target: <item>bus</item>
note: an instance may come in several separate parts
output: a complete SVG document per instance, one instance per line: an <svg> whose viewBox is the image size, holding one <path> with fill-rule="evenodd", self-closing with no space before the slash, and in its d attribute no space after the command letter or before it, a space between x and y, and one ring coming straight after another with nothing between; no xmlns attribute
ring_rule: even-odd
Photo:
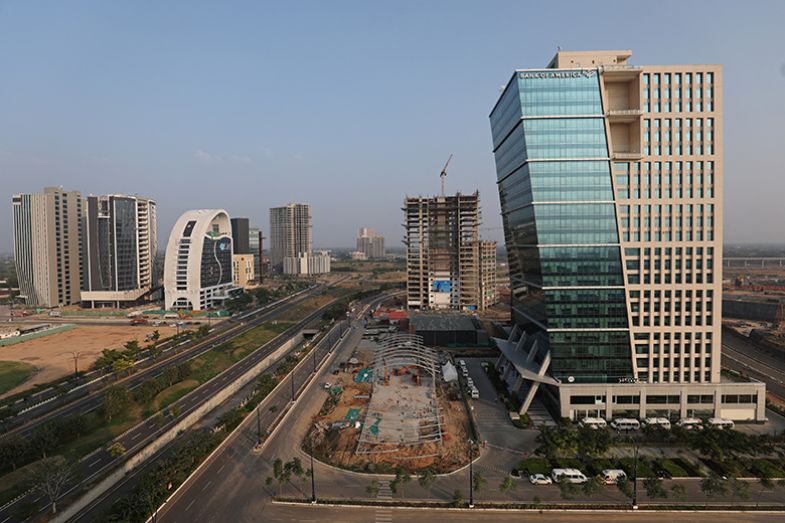
<svg viewBox="0 0 785 523"><path fill-rule="evenodd" d="M613 429L620 431L636 430L640 429L640 423L638 420L631 418L619 418L612 420L610 424Z"/></svg>
<svg viewBox="0 0 785 523"><path fill-rule="evenodd" d="M598 429L607 427L607 422L602 418L595 418L587 417L582 419L579 423L579 427L589 427L593 429Z"/></svg>

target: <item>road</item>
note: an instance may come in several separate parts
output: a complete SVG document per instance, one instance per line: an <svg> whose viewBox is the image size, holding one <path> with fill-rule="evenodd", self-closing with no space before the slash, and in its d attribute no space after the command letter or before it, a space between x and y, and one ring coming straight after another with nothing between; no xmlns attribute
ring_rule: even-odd
<svg viewBox="0 0 785 523"><path fill-rule="evenodd" d="M586 515L546 512L544 516L533 512L522 513L478 512L398 509L390 507L338 508L304 506L286 506L270 501L279 488L266 485L265 478L271 475L272 462L278 457L286 461L297 455L308 467L308 456L300 447L300 441L327 395L319 387L339 361L345 360L362 334L356 325L336 351L335 360L326 365L292 408L290 417L282 422L278 433L271 437L262 454L254 453L255 432L252 424L244 426L234 441L230 442L160 510L157 521L165 523L243 521L371 521L389 523L393 521L456 520L520 521L524 519L558 521L651 521L663 519L663 513L650 514L638 513L625 515L597 514ZM460 489L467 498L468 470L464 469L439 478L430 490L423 489L415 480L406 485L404 493L392 495L386 485L391 477L375 476L337 469L316 461L315 467L316 493L319 499L361 499L369 497L366 488L374 478L381 482L384 494L376 494L378 498L450 500L455 489ZM516 488L506 493L499 492L498 484L520 460L522 450L489 446L475 463L474 470L482 472L487 481L486 488L475 497L480 501L563 503L558 486L531 486L524 480L516 480ZM699 480L684 479L664 481L667 490L677 483L686 488L686 499L717 506L718 514L668 514L667 520L683 521L780 521L782 516L723 513L722 507L739 503L730 496L709 499L701 492ZM756 483L751 483L748 503L783 505L782 488L765 489ZM609 502L629 505L629 499L616 488L608 487L587 499L589 503ZM295 480L282 488L283 495L307 499L311 495L309 483ZM650 503L643 487L639 485L638 494L641 504ZM285 396L277 401L287 402ZM584 496L577 496L579 503Z"/></svg>
<svg viewBox="0 0 785 523"><path fill-rule="evenodd" d="M116 381L111 384L122 384L132 389L148 379L158 376L167 368L193 358L267 321L274 319L297 305L312 295L317 289L312 290L272 308L262 308L255 314L249 314L243 323L228 321L216 327L208 338L197 340L180 345L176 340L162 347L163 351L157 362L138 370L129 376ZM65 404L55 401L42 407L46 412L36 409L18 415L4 429L4 435L17 434L26 437L42 423L88 412L103 404L106 380L95 384L96 390L86 390L83 396L65 396L63 400L69 400Z"/></svg>
<svg viewBox="0 0 785 523"><path fill-rule="evenodd" d="M782 521L782 514L761 514L749 513L737 514L724 512L716 513L647 512L629 513L613 513L594 511L581 513L521 511L456 510L434 509L379 509L371 507L335 507L323 506L273 504L266 508L264 521L313 523L311 522L350 523L415 523L448 521L458 523L497 522L495 523L546 522L594 523L608 521L623 523L638 523L661 522L666 520L670 523L770 523ZM235 521L236 523L261 521L261 519L250 516Z"/></svg>
<svg viewBox="0 0 785 523"><path fill-rule="evenodd" d="M117 439L127 451L123 457L114 457L102 447L76 464L75 479L64 490L62 497L95 479L98 475L119 465L194 411L204 402L226 386L234 381L281 346L292 336L320 317L325 310L331 306L332 302L315 311L262 347L220 374L192 391L172 404L169 408L163 424L159 426L151 418L127 431ZM30 503L42 505L42 511L47 509L40 493L31 492L0 509L0 522L6 523L17 507ZM173 409L180 409L177 417L171 415ZM291 303L284 306L287 309L295 305ZM214 345L221 343L214 340Z"/></svg>
<svg viewBox="0 0 785 523"><path fill-rule="evenodd" d="M734 370L742 372L747 375L766 383L769 392L785 401L785 360L775 357L759 348L751 342L735 336L724 334L723 339L722 366Z"/></svg>
<svg viewBox="0 0 785 523"><path fill-rule="evenodd" d="M249 416L231 441L175 494L162 508L156 520L163 523L193 521L241 521L256 513L256 521L269 520L256 511L256 504L268 505L270 493L260 488L268 474L269 465L278 457L286 461L292 458L291 448L299 446L299 431L293 430L310 424L310 416L306 414L319 408L328 394L320 387L329 377L340 361L345 360L362 338L363 327L360 321L354 320L350 329L336 349L311 382L298 395L294 405L278 427L277 432L270 437L262 453L255 453L253 449L257 439L257 427L253 415ZM276 417L271 409L279 412L292 401L291 391L281 388L268 397L257 409L261 416L262 427L268 427ZM300 390L312 374L313 366L303 365L292 373L295 390Z"/></svg>

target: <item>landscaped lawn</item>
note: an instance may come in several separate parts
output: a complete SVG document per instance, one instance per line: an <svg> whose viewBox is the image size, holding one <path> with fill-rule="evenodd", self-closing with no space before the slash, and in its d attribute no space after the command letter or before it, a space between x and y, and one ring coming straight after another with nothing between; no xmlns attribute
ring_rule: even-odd
<svg viewBox="0 0 785 523"><path fill-rule="evenodd" d="M188 379L175 384L161 391L154 399L146 414L149 415L162 409L173 403L197 387L201 384L196 380L192 379Z"/></svg>
<svg viewBox="0 0 785 523"><path fill-rule="evenodd" d="M547 459L543 458L526 458L519 463L518 468L527 470L529 474L541 474L550 475L551 471L551 467Z"/></svg>
<svg viewBox="0 0 785 523"><path fill-rule="evenodd" d="M0 395L12 389L25 382L32 374L35 369L32 365L23 362L5 361L0 361Z"/></svg>

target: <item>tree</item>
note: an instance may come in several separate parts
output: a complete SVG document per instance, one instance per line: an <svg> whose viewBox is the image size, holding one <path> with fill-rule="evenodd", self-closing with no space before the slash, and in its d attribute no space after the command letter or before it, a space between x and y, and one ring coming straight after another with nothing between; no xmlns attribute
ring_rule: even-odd
<svg viewBox="0 0 785 523"><path fill-rule="evenodd" d="M700 485L701 490L707 497L712 498L715 496L721 496L726 495L728 491L728 487L724 480L715 473L712 473L702 480Z"/></svg>
<svg viewBox="0 0 785 523"><path fill-rule="evenodd" d="M210 327L211 326L202 324L203 325L200 325L196 332L196 336L197 338L201 338L205 337L209 334L210 328Z"/></svg>
<svg viewBox="0 0 785 523"><path fill-rule="evenodd" d="M377 497L380 490L380 483L376 480L372 480L370 484L366 487L366 491L369 495L373 497Z"/></svg>
<svg viewBox="0 0 785 523"><path fill-rule="evenodd" d="M627 497L632 498L633 494L632 487L631 483L626 476L618 479L616 484L619 490Z"/></svg>
<svg viewBox="0 0 785 523"><path fill-rule="evenodd" d="M612 440L611 433L605 428L600 428L594 429L588 426L579 428L577 435L577 451L583 455L601 455L609 450Z"/></svg>
<svg viewBox="0 0 785 523"><path fill-rule="evenodd" d="M57 446L59 438L56 422L52 421L39 426L33 433L30 442L32 446L43 458L47 458L47 453L52 450Z"/></svg>
<svg viewBox="0 0 785 523"><path fill-rule="evenodd" d="M555 459L559 453L570 454L577 452L578 444L577 432L572 427L565 425L561 425L557 427L542 427L536 439L539 445L535 451L536 453L544 456L551 460Z"/></svg>
<svg viewBox="0 0 785 523"><path fill-rule="evenodd" d="M728 481L729 486L732 494L736 497L743 500L747 500L749 498L750 494L749 495L750 486L748 482L740 480L736 478L730 478Z"/></svg>
<svg viewBox="0 0 785 523"><path fill-rule="evenodd" d="M389 483L391 491L396 494L400 488L402 496L405 496L403 487L412 479L410 475L405 473L400 467L396 469L396 475L394 480Z"/></svg>
<svg viewBox="0 0 785 523"><path fill-rule="evenodd" d="M138 354L141 349L139 342L136 340L130 340L124 344L124 348L130 355L135 356Z"/></svg>
<svg viewBox="0 0 785 523"><path fill-rule="evenodd" d="M282 460L280 458L276 458L273 463L273 477L278 484L278 495L282 494L281 493L282 487L284 483L288 482L290 478L291 472L290 468L286 467ZM269 483L273 483L270 480Z"/></svg>
<svg viewBox="0 0 785 523"><path fill-rule="evenodd" d="M655 477L649 477L644 480L644 485L648 497L653 500L659 498L664 499L668 497L668 493L664 488L662 479Z"/></svg>
<svg viewBox="0 0 785 523"><path fill-rule="evenodd" d="M515 489L516 485L515 481L513 480L511 476L507 475L500 484L499 489L501 492L505 493L511 490Z"/></svg>
<svg viewBox="0 0 785 523"><path fill-rule="evenodd" d="M573 498L578 491L577 485L568 480L565 476L561 476L557 481L557 484L559 488L561 498L568 500Z"/></svg>
<svg viewBox="0 0 785 523"><path fill-rule="evenodd" d="M4 439L0 444L0 467L4 467L10 464L13 470L16 470L17 463L22 460L27 453L30 447L29 440L24 439L17 435L13 435Z"/></svg>
<svg viewBox="0 0 785 523"><path fill-rule="evenodd" d="M587 496L591 496L597 493L602 490L603 486L600 480L596 477L590 477L586 482L582 484L581 489L582 493Z"/></svg>
<svg viewBox="0 0 785 523"><path fill-rule="evenodd" d="M126 370L130 368L134 364L131 360L123 356L116 360L111 363L113 373L119 376Z"/></svg>
<svg viewBox="0 0 785 523"><path fill-rule="evenodd" d="M476 495L484 486L487 482L487 480L481 472L482 471L475 471L473 477L473 489Z"/></svg>
<svg viewBox="0 0 785 523"><path fill-rule="evenodd" d="M126 450L122 443L119 442L115 442L107 448L108 453L114 458L119 457L125 454Z"/></svg>
<svg viewBox="0 0 785 523"><path fill-rule="evenodd" d="M426 469L418 478L418 482L422 488L427 489L425 490L430 490L433 485L436 481L437 477L431 469Z"/></svg>
<svg viewBox="0 0 785 523"><path fill-rule="evenodd" d="M460 490L456 489L453 494L452 499L452 503L453 507L458 508L459 508L463 505L463 501L464 499L462 494Z"/></svg>
<svg viewBox="0 0 785 523"><path fill-rule="evenodd" d="M671 492L674 497L675 498L680 501L684 501L686 498L686 487L682 484L676 483L671 488Z"/></svg>
<svg viewBox="0 0 785 523"><path fill-rule="evenodd" d="M156 329L151 333L150 338L153 341L158 341L160 338L160 332Z"/></svg>
<svg viewBox="0 0 785 523"><path fill-rule="evenodd" d="M63 464L62 459L52 458L44 458L33 465L30 471L29 479L31 488L39 492L46 497L51 506L51 513L55 514L57 510L56 506L56 502L72 475L71 465Z"/></svg>
<svg viewBox="0 0 785 523"><path fill-rule="evenodd" d="M125 413L131 404L132 400L131 394L127 387L120 385L113 385L107 389L106 396L104 402L104 413L107 421L111 421L112 418Z"/></svg>

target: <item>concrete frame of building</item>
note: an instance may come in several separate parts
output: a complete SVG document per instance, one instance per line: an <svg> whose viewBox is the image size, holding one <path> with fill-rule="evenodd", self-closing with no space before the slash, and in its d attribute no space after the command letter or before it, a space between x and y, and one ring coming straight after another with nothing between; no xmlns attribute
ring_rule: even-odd
<svg viewBox="0 0 785 523"><path fill-rule="evenodd" d="M170 235L165 258L164 275L165 305L167 310L202 310L214 308L221 305L238 291L232 280L232 243L230 219L226 211L218 209L190 210L182 214L175 224Z"/></svg>
<svg viewBox="0 0 785 523"><path fill-rule="evenodd" d="M558 390L550 396L559 414L569 418L574 406L565 395L572 390L620 391L627 397L634 391L671 391L671 397L687 398L689 391L709 391L714 396L708 412L736 419L763 420L766 386L762 383L723 383L720 377L721 343L722 221L723 158L722 67L715 65L638 66L629 64L630 51L559 52L546 69L517 69L490 115L504 227L510 263L514 328L507 340L496 340L502 353L497 364L513 390L521 396L525 413L538 390ZM724 406L717 398L738 393L754 400L754 406ZM550 172L552 176L571 175L569 189L545 184L539 179ZM541 133L556 129L563 135L546 143L540 139ZM587 246L604 251L586 260L578 254ZM580 211L595 220L593 228L581 229ZM548 88L561 97L546 99L537 94ZM530 194L516 190L529 176ZM587 292L608 297L581 302ZM689 405L679 399L679 415L689 412ZM549 318L546 303L563 312ZM586 98L570 98L569 89L582 91ZM565 279L569 274L581 274L581 282ZM642 414L651 409L644 403L636 407ZM558 351L554 353L553 335L559 337ZM560 230L549 225L561 217ZM622 296L623 306L610 308ZM531 207L531 217L520 210ZM508 198L528 196L508 203ZM539 273L542 281L530 280ZM590 143L588 133L598 141Z"/></svg>

